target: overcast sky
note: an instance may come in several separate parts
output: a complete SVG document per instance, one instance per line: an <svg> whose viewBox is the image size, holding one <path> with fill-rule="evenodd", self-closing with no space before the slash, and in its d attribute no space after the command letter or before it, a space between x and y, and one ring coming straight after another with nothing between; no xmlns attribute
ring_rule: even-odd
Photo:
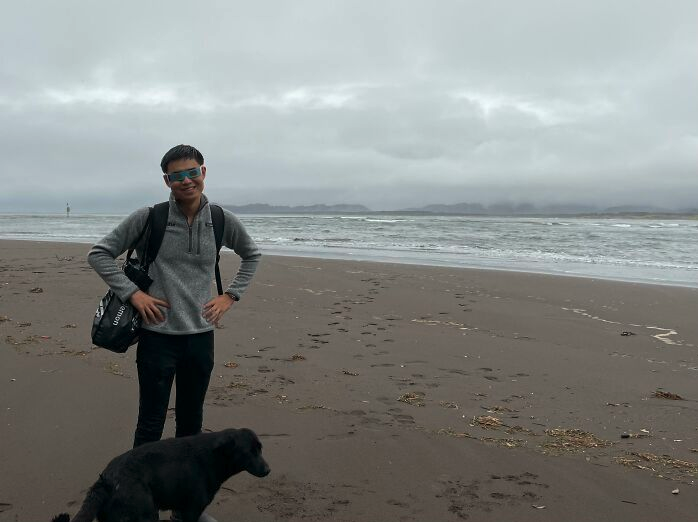
<svg viewBox="0 0 698 522"><path fill-rule="evenodd" d="M0 37L0 107L3 189L0 193L0 211L61 211L69 200L75 212L127 210L167 198L159 167L160 158L173 144L190 143L203 151L208 169L206 192L213 201L231 204L263 202L272 204L359 203L379 210L438 203L481 202L648 204L670 207L698 207L698 4L695 0L477 1L219 1L19 2L5 2Z"/></svg>

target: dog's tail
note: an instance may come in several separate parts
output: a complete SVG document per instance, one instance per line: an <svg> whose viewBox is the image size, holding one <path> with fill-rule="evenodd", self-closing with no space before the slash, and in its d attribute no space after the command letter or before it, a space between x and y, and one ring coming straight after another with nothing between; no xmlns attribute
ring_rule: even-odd
<svg viewBox="0 0 698 522"><path fill-rule="evenodd" d="M102 507L110 499L112 492L112 487L100 476L96 483L90 488L82 505L79 511L71 521L69 514L63 513L53 518L52 522L93 522Z"/></svg>

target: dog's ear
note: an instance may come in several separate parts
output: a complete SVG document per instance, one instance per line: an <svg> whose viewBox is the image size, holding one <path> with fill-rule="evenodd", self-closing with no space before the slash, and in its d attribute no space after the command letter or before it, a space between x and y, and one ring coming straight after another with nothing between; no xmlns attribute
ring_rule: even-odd
<svg viewBox="0 0 698 522"><path fill-rule="evenodd" d="M232 455L235 451L237 443L237 434L236 430L226 430L219 433L219 437L217 439L214 444L214 449L223 455L228 456Z"/></svg>

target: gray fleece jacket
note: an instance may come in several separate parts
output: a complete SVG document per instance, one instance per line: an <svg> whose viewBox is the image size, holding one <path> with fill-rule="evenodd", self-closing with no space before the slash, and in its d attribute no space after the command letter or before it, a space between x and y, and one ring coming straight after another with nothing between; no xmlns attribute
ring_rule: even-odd
<svg viewBox="0 0 698 522"><path fill-rule="evenodd" d="M216 294L213 287L216 250L213 227L208 199L202 194L201 206L190 226L171 194L167 225L161 247L155 260L149 268L149 275L154 281L148 292L151 296L168 301L170 309L161 308L165 317L165 322L152 325L142 325L144 329L167 334L193 334L211 330L215 327L202 317L203 305ZM116 258L134 246L140 260L144 256L145 237L135 244L138 237L146 223L149 209L144 207L131 214L92 248L88 254L88 262L122 301L126 302L139 288L127 278L116 262ZM225 291L239 299L247 288L256 270L261 254L256 245L236 216L224 209L225 228L222 245L233 250L242 260L236 276Z"/></svg>

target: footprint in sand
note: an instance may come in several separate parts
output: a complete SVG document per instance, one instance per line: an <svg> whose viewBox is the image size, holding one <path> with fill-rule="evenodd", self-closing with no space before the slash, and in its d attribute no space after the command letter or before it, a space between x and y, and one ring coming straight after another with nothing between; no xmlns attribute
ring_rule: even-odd
<svg viewBox="0 0 698 522"><path fill-rule="evenodd" d="M402 425L408 425L415 424L415 420L414 419L411 415L403 414L395 414L391 415L395 421Z"/></svg>
<svg viewBox="0 0 698 522"><path fill-rule="evenodd" d="M351 430L345 433L335 434L330 434L320 438L317 440L335 440L347 438L355 434L355 431ZM348 501L334 501L333 504L340 504L349 503ZM329 511L334 511L332 508L328 508Z"/></svg>
<svg viewBox="0 0 698 522"><path fill-rule="evenodd" d="M452 374L456 374L466 376L470 375L470 372L464 370L456 369L451 369L439 368L440 371L445 371L448 373Z"/></svg>
<svg viewBox="0 0 698 522"><path fill-rule="evenodd" d="M496 506L502 506L506 505L513 506L541 500L541 496L529 488L520 492L511 492L491 491L499 484L495 481L502 479L512 482L516 482L518 486L530 486L547 488L547 485L535 483L522 484L521 478L529 474L525 473L521 475L510 475L506 477L491 475L490 479L485 481L475 480L468 482L457 480L447 480L441 481L443 488L441 492L436 494L436 498L444 498L449 504L448 510L460 518L468 519L474 510L489 512Z"/></svg>
<svg viewBox="0 0 698 522"><path fill-rule="evenodd" d="M497 492L492 492L494 493L490 493L490 498L491 498L499 500L513 500L519 498L514 495Z"/></svg>

